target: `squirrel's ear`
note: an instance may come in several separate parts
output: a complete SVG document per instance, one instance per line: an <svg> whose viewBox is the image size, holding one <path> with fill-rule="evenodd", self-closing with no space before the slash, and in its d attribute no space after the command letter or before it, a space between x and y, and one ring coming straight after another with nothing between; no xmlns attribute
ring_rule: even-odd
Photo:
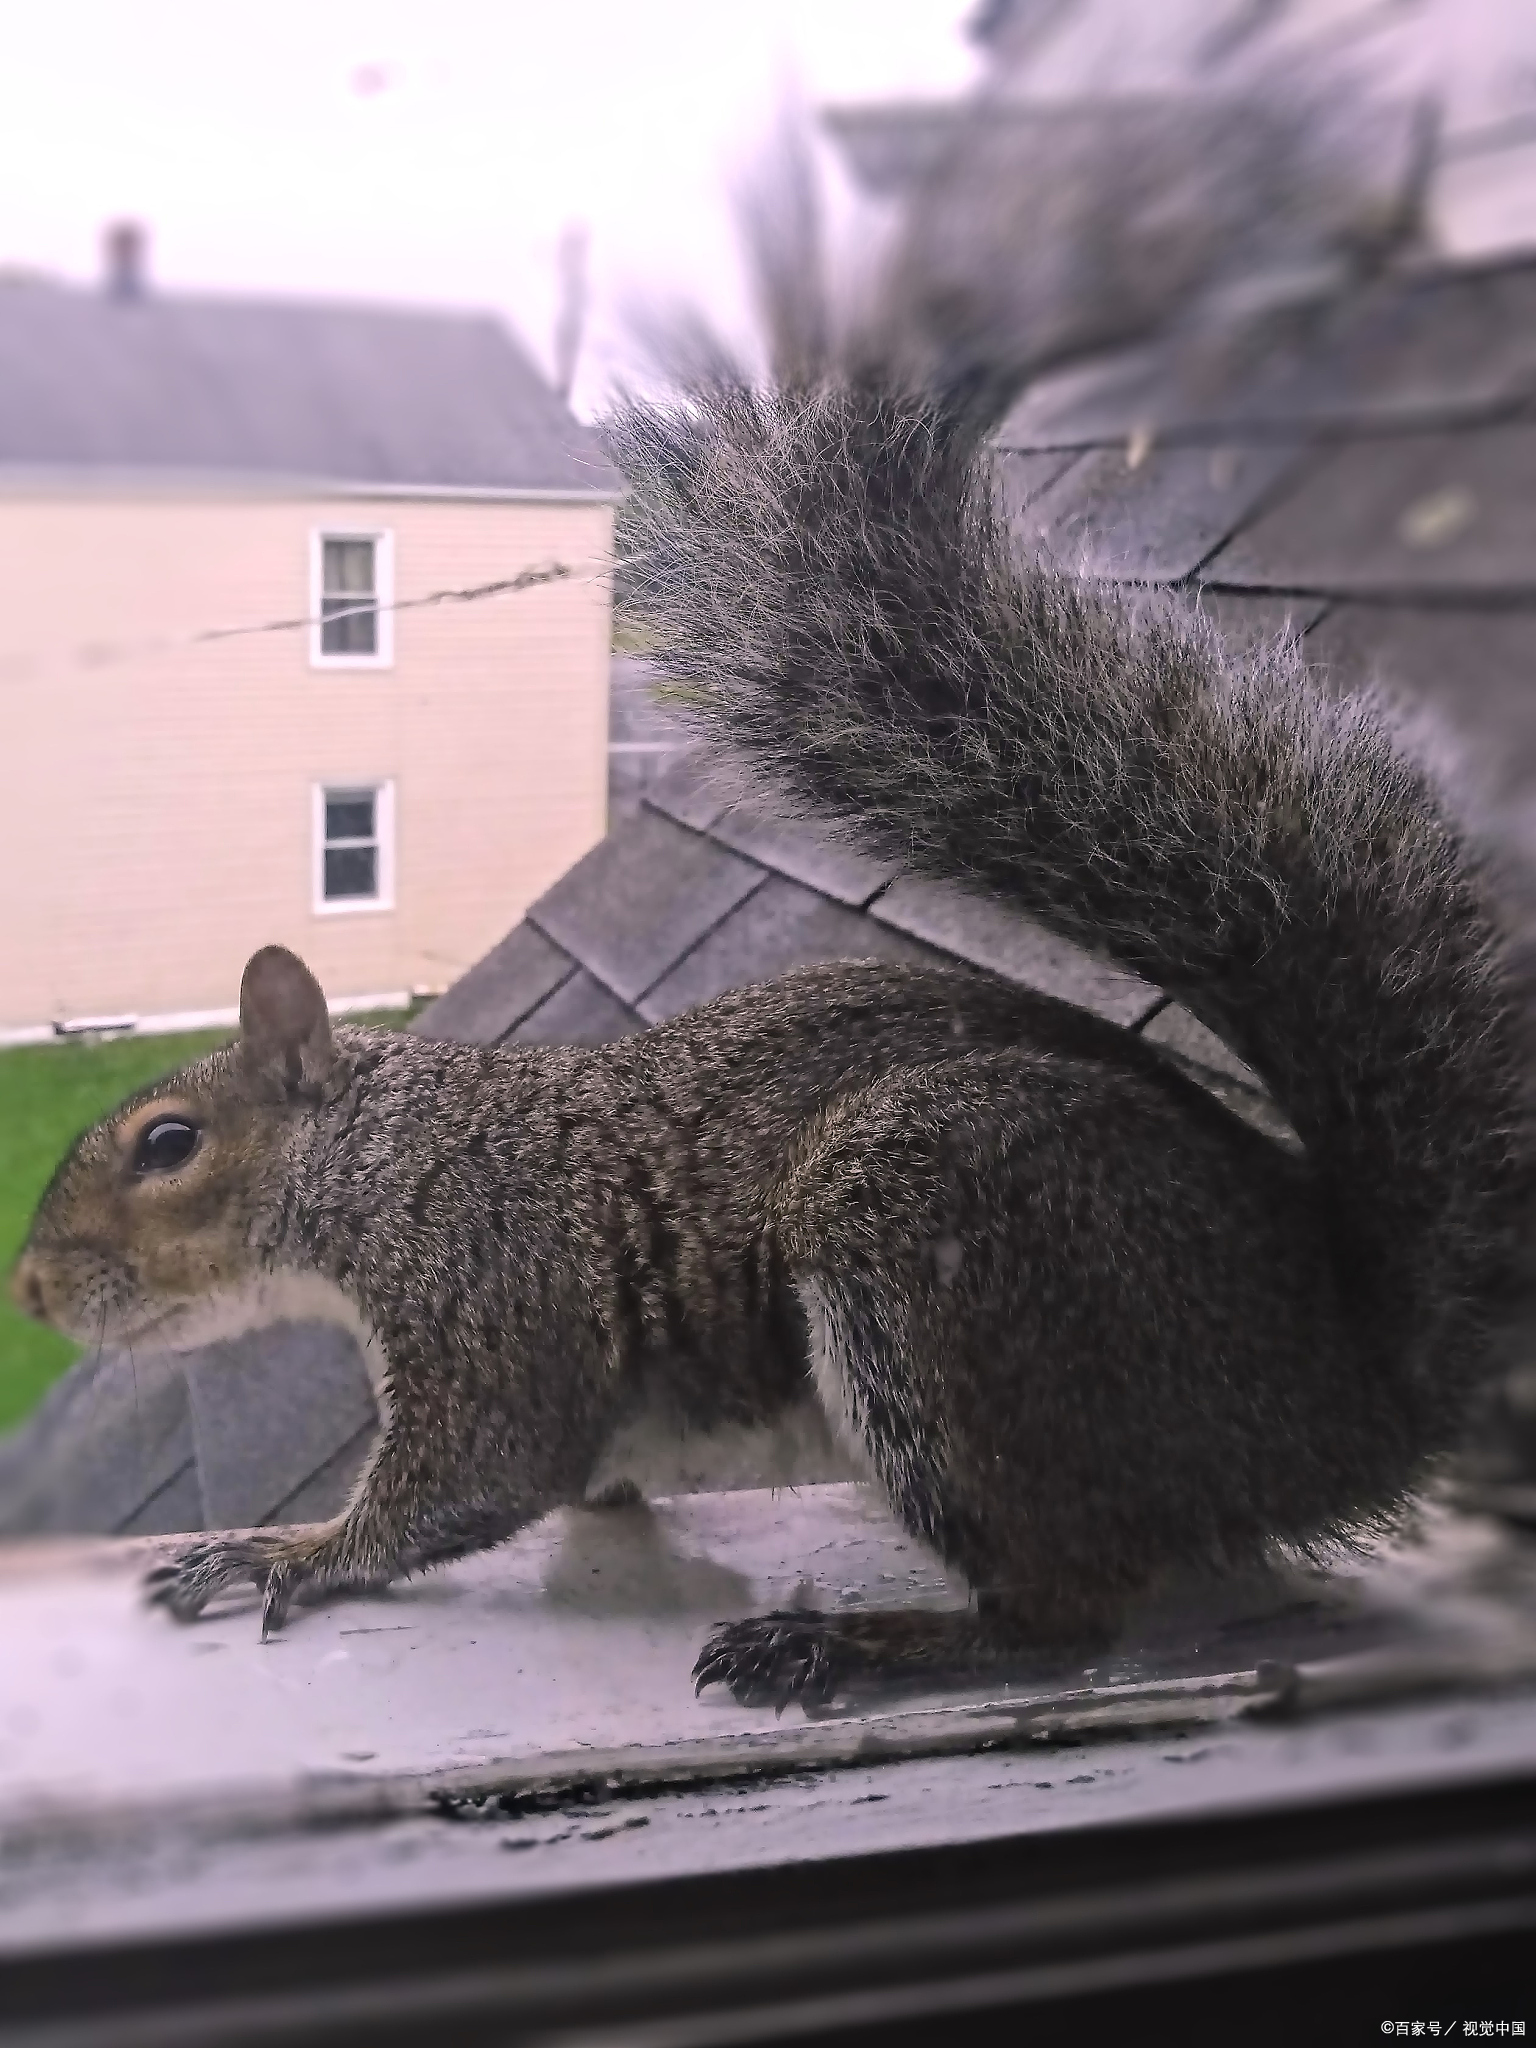
<svg viewBox="0 0 1536 2048"><path fill-rule="evenodd" d="M323 990L304 962L287 948L273 945L259 950L249 959L242 981L240 1005L240 1058L251 1079L285 1096L318 1091L330 1074L337 1059Z"/></svg>

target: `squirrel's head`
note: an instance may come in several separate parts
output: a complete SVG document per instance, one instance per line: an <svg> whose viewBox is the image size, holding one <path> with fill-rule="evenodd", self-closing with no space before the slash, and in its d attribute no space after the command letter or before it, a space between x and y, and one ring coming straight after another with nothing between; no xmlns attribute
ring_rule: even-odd
<svg viewBox="0 0 1536 2048"><path fill-rule="evenodd" d="M344 1086L352 1063L333 1041L323 992L302 960L275 945L258 951L246 966L241 991L239 1036L232 1044L139 1092L76 1141L45 1192L10 1282L11 1298L24 1312L84 1343L199 1341L210 1302L261 1277L261 1217L289 1151L297 1122Z"/></svg>

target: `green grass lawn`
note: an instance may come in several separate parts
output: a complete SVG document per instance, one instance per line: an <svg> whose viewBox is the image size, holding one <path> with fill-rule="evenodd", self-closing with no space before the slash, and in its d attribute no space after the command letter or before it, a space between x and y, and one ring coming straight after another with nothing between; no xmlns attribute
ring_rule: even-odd
<svg viewBox="0 0 1536 2048"><path fill-rule="evenodd" d="M228 1030L172 1036L126 1038L99 1043L42 1044L0 1051L0 1274L7 1273L24 1240L34 1207L71 1140L135 1089L228 1040ZM23 1316L0 1294L0 1430L11 1426L29 1414L46 1389L79 1354L79 1347ZM409 1012L346 1021L402 1024Z"/></svg>

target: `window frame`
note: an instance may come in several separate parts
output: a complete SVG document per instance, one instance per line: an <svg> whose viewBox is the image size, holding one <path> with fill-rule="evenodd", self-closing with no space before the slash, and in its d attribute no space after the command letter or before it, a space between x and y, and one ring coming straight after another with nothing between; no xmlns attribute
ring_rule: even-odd
<svg viewBox="0 0 1536 2048"><path fill-rule="evenodd" d="M317 1905L307 1899L291 1919L266 1911L206 1928L175 1925L127 1941L82 1927L67 1945L0 1955L0 1990L29 2038L193 2038L226 2047L292 2030L316 2045L379 2035L400 2043L498 2037L736 2040L793 2048L807 2038L866 2041L877 2026L893 2043L954 2038L1093 2040L1169 2037L1274 2041L1315 2035L1318 2014L1335 2010L1340 2041L1383 2037L1383 2012L1524 2015L1529 2006L1530 1849L1536 1777L1508 1768L1492 1778L1360 1794L1318 1790L1287 1806L1151 1813L1115 1822L888 1846L853 1840L845 1856L759 1861L722 1841L714 1868L691 1861L601 1885ZM204 1883L243 1874L235 1829L200 1855ZM627 1819L666 1819L667 1792L626 1796Z"/></svg>
<svg viewBox="0 0 1536 2048"><path fill-rule="evenodd" d="M392 778L361 776L350 778L336 777L314 782L311 788L311 889L313 914L327 916L389 912L395 908L395 784ZM327 898L325 894L326 807L328 798L367 794L374 795L377 894L369 897Z"/></svg>
<svg viewBox="0 0 1536 2048"><path fill-rule="evenodd" d="M312 670L380 670L394 667L393 609L394 597L394 537L391 529L327 524L310 529L310 606L309 657ZM372 654L336 654L323 651L324 545L328 541L369 541L374 547L374 591L376 647Z"/></svg>

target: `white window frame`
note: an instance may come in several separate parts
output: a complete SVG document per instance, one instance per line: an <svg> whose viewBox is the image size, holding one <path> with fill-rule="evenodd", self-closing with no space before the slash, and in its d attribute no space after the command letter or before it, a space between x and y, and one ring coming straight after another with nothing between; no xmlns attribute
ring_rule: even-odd
<svg viewBox="0 0 1536 2048"><path fill-rule="evenodd" d="M325 916L387 912L395 909L395 785L392 779L364 776L349 778L337 776L312 785L312 907L315 914ZM332 899L325 897L326 797L371 792L375 798L376 895L372 897L351 897Z"/></svg>
<svg viewBox="0 0 1536 2048"><path fill-rule="evenodd" d="M330 523L310 530L310 666L322 670L375 670L394 666L394 538L392 530ZM324 595L324 543L328 540L371 541L374 547L376 623L376 651L372 654L326 654L322 649L322 599Z"/></svg>

